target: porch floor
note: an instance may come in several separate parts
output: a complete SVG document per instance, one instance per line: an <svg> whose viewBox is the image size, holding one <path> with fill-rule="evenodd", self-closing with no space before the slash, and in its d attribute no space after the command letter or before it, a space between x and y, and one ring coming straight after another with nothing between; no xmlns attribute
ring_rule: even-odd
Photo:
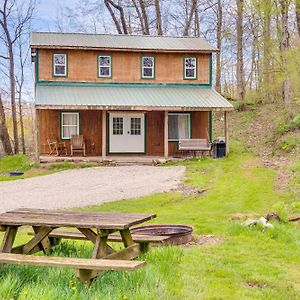
<svg viewBox="0 0 300 300"><path fill-rule="evenodd" d="M101 156L85 156L87 157L79 156L64 156L44 155L40 155L40 163L55 163L67 161L68 162L73 162L78 163L82 162L87 163L105 163L128 164L133 164L152 165L156 162L163 163L167 161L171 161L180 160L180 158L173 158L171 157L166 160L164 157L156 156L108 156L103 160Z"/></svg>

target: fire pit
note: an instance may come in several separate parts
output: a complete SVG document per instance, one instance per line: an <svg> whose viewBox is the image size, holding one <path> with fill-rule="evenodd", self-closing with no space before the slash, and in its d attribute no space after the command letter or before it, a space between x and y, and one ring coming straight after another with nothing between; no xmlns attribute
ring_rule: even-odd
<svg viewBox="0 0 300 300"><path fill-rule="evenodd" d="M131 233L134 234L150 235L169 236L170 238L165 241L164 244L168 244L177 245L185 244L191 241L192 239L192 231L193 231L192 227L184 225L166 224L162 225L153 225L137 227L131 229Z"/></svg>

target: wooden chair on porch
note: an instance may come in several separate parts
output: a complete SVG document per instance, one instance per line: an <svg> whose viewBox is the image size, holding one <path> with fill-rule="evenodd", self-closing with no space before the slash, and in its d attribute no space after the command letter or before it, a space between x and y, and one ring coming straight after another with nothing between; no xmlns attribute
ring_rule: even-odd
<svg viewBox="0 0 300 300"><path fill-rule="evenodd" d="M79 152L83 152L83 156L86 156L85 144L85 140L83 136L84 135L73 135L71 138L70 145L71 143L71 156L73 156L73 154L75 151Z"/></svg>
<svg viewBox="0 0 300 300"><path fill-rule="evenodd" d="M64 150L66 155L67 155L67 147L65 142L59 142L58 138L54 137L49 137L48 135L47 139L47 143L49 147L49 155L53 155L51 154L56 153L56 156L59 156Z"/></svg>

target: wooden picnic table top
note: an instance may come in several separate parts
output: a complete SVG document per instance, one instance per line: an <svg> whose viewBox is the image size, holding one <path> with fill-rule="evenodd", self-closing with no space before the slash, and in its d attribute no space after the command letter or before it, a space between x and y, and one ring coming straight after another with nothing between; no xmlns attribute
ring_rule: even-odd
<svg viewBox="0 0 300 300"><path fill-rule="evenodd" d="M89 228L110 229L122 230L130 228L131 226L139 224L157 217L155 214L141 214L125 213L103 212L78 212L68 211L50 210L38 209L22 208L24 209L19 209L0 214L0 225L5 226L20 226L24 225L35 226L64 227Z"/></svg>

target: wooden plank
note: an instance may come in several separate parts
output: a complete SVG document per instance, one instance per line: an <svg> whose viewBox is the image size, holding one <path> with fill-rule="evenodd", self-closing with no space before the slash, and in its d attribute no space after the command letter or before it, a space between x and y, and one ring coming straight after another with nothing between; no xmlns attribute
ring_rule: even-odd
<svg viewBox="0 0 300 300"><path fill-rule="evenodd" d="M107 246L107 242L108 234L104 234L99 230L97 230L97 236L93 252L92 257L94 259L98 259L103 257L106 256Z"/></svg>
<svg viewBox="0 0 300 300"><path fill-rule="evenodd" d="M78 240L88 240L88 238L83 234L79 232L70 231L54 230L49 234L49 237L60 239L61 238L65 239ZM156 236L146 235L136 234L132 234L133 241L137 243L145 242L154 243L161 243L169 239L169 236ZM122 242L122 239L120 235L112 234L111 233L108 237L108 241L115 242ZM32 235L32 232L27 234Z"/></svg>
<svg viewBox="0 0 300 300"><path fill-rule="evenodd" d="M73 268L77 269L100 270L121 270L132 271L140 268L145 265L144 261L113 260L105 259L96 259L74 258L59 257L45 256L33 256L21 254L0 253L0 263L15 264L19 264L32 265L54 267Z"/></svg>
<svg viewBox="0 0 300 300"><path fill-rule="evenodd" d="M18 254L23 254L23 247L27 244L25 244L12 248L11 253ZM37 245L28 253L26 254L30 255L44 250L39 246L41 245Z"/></svg>
<svg viewBox="0 0 300 300"><path fill-rule="evenodd" d="M165 111L164 114L164 156L167 160L168 156L168 150L169 146L168 137L168 111Z"/></svg>
<svg viewBox="0 0 300 300"><path fill-rule="evenodd" d="M7 253L11 252L15 238L17 233L18 227L12 226L8 226L6 229L3 240L1 245L0 252L1 253Z"/></svg>
<svg viewBox="0 0 300 300"><path fill-rule="evenodd" d="M23 254L27 254L36 246L41 243L41 241L55 228L47 227L42 227L38 232L27 244L23 246Z"/></svg>
<svg viewBox="0 0 300 300"><path fill-rule="evenodd" d="M77 228L81 233L85 239L87 239L91 241L95 244L96 242L97 235L93 230L86 228ZM75 233L74 231L74 234L80 235L80 233Z"/></svg>
<svg viewBox="0 0 300 300"><path fill-rule="evenodd" d="M0 224L5 225L24 225L56 227L98 228L103 229L125 229L137 224L150 220L157 216L154 214L139 214L117 213L101 212L97 213L61 211L34 209L18 209L20 210L11 211L0 215Z"/></svg>
<svg viewBox="0 0 300 300"><path fill-rule="evenodd" d="M36 161L39 161L40 155L40 124L39 109L35 108L35 155Z"/></svg>

